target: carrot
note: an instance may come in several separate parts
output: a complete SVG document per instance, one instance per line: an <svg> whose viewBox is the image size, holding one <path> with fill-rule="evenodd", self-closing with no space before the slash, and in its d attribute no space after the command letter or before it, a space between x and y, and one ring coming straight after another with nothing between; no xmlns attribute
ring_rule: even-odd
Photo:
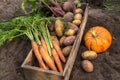
<svg viewBox="0 0 120 80"><path fill-rule="evenodd" d="M55 49L53 47L52 52L52 54L55 62L60 72L63 73L63 69L62 64L58 55Z"/></svg>
<svg viewBox="0 0 120 80"><path fill-rule="evenodd" d="M65 64L66 60L62 52L60 47L55 40L52 40L53 47L57 52L61 60L62 60Z"/></svg>
<svg viewBox="0 0 120 80"><path fill-rule="evenodd" d="M53 61L46 50L41 44L39 47L39 51L43 59L46 63L52 70L57 71L57 69Z"/></svg>
<svg viewBox="0 0 120 80"><path fill-rule="evenodd" d="M37 43L34 41L31 42L32 48L37 59L41 68L48 70L48 69L44 63L41 56L39 52Z"/></svg>
<svg viewBox="0 0 120 80"><path fill-rule="evenodd" d="M56 41L59 46L60 44L60 43L57 37L55 36L51 36L53 40L55 40Z"/></svg>
<svg viewBox="0 0 120 80"><path fill-rule="evenodd" d="M42 36L41 38L41 45L44 47L47 52L48 52L47 44L46 43L44 39L43 38ZM52 56L51 57L51 58L53 61L54 63L54 60ZM46 65L48 68L50 67L46 64Z"/></svg>
<svg viewBox="0 0 120 80"><path fill-rule="evenodd" d="M48 52L48 50L45 40L44 41L43 37L41 37L41 44Z"/></svg>

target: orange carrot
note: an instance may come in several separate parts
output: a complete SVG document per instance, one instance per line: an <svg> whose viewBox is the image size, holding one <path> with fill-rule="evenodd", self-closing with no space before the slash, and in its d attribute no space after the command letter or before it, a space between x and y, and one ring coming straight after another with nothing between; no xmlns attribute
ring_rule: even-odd
<svg viewBox="0 0 120 80"><path fill-rule="evenodd" d="M54 48L57 52L61 60L62 60L65 64L66 60L62 52L60 47L55 40L52 40L52 43Z"/></svg>
<svg viewBox="0 0 120 80"><path fill-rule="evenodd" d="M39 51L43 59L46 63L52 70L57 71L57 69L52 59L51 58L48 53L43 46L40 45L39 47Z"/></svg>
<svg viewBox="0 0 120 80"><path fill-rule="evenodd" d="M58 55L55 49L53 47L52 52L52 54L55 62L60 72L63 73L63 69L62 64Z"/></svg>
<svg viewBox="0 0 120 80"><path fill-rule="evenodd" d="M37 43L34 41L31 42L32 48L37 59L41 68L48 70L48 69L44 63L41 56L39 52Z"/></svg>
<svg viewBox="0 0 120 80"><path fill-rule="evenodd" d="M48 52L47 46L45 41L41 36L41 44Z"/></svg>
<svg viewBox="0 0 120 80"><path fill-rule="evenodd" d="M45 49L48 53L48 50L47 45L44 39L43 38L42 36L41 38L41 44ZM46 65L48 68L50 67L46 64ZM53 60L52 56L51 59Z"/></svg>
<svg viewBox="0 0 120 80"><path fill-rule="evenodd" d="M54 39L56 41L59 46L60 44L60 43L57 37L55 36L51 36L53 41Z"/></svg>

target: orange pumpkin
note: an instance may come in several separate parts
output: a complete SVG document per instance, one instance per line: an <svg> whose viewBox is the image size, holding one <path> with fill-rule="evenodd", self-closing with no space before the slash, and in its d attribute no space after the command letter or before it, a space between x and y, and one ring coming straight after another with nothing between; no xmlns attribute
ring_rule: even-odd
<svg viewBox="0 0 120 80"><path fill-rule="evenodd" d="M86 33L84 37L85 46L90 50L92 50L98 53L100 53L106 51L110 46L112 41L112 37L109 31L105 28L101 26L97 26L90 28Z"/></svg>

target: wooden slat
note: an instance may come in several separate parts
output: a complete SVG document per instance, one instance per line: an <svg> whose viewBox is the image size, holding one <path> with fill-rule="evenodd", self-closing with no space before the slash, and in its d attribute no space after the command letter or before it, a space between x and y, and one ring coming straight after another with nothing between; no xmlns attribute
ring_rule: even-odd
<svg viewBox="0 0 120 80"><path fill-rule="evenodd" d="M86 7L84 15L83 20L80 26L80 29L78 34L74 45L73 46L72 50L70 54L70 58L68 59L68 63L66 65L65 70L66 72L64 74L65 77L64 80L69 80L70 74L72 70L72 68L74 64L78 50L82 39L82 37L85 27L87 21L88 15L88 7Z"/></svg>
<svg viewBox="0 0 120 80"><path fill-rule="evenodd" d="M63 77L62 73L57 72L55 71L49 70L45 70L41 68L30 65L34 62L33 59L34 55L32 50L31 50L25 60L21 66L23 68L25 76L27 80L35 80L33 79L40 80L62 80L63 78Z"/></svg>
<svg viewBox="0 0 120 80"><path fill-rule="evenodd" d="M25 78L28 80L62 80L63 77L58 74L60 73L56 74L56 73L52 71L53 72L46 70L40 69L40 68L27 65L26 65L23 67L24 69Z"/></svg>
<svg viewBox="0 0 120 80"><path fill-rule="evenodd" d="M28 64L31 65L32 63L32 61L33 57L32 59L33 55L31 54L32 52L32 48L29 53L21 66L22 67L23 67Z"/></svg>

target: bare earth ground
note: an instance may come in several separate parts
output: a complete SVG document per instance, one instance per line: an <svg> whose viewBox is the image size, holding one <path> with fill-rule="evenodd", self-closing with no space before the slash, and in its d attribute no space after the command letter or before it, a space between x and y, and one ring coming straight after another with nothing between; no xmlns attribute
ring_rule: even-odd
<svg viewBox="0 0 120 80"><path fill-rule="evenodd" d="M111 46L107 51L102 54L99 54L97 59L96 60L92 60L92 62L94 65L94 72L90 73L87 73L82 70L81 65L81 61L82 61L81 57L81 53L86 50L87 50L85 46L84 45L83 40L82 42L79 49L78 54L75 61L74 66L71 73L70 80L120 80L120 42L120 12L115 10L108 11L108 12L101 9L95 9L91 8L89 12L89 15L87 24L85 29L85 33L91 26L101 25L107 28L111 33L113 37L113 41ZM30 44L28 41L24 41L20 39L14 39L12 42L8 43L7 42L4 46L0 47L0 80L26 80L23 75L22 70L20 67L20 66L24 60L28 53L31 47L30 48ZM12 17L23 15L23 13L20 8L19 5L20 7L21 0L0 0L0 20L14 18Z"/></svg>

